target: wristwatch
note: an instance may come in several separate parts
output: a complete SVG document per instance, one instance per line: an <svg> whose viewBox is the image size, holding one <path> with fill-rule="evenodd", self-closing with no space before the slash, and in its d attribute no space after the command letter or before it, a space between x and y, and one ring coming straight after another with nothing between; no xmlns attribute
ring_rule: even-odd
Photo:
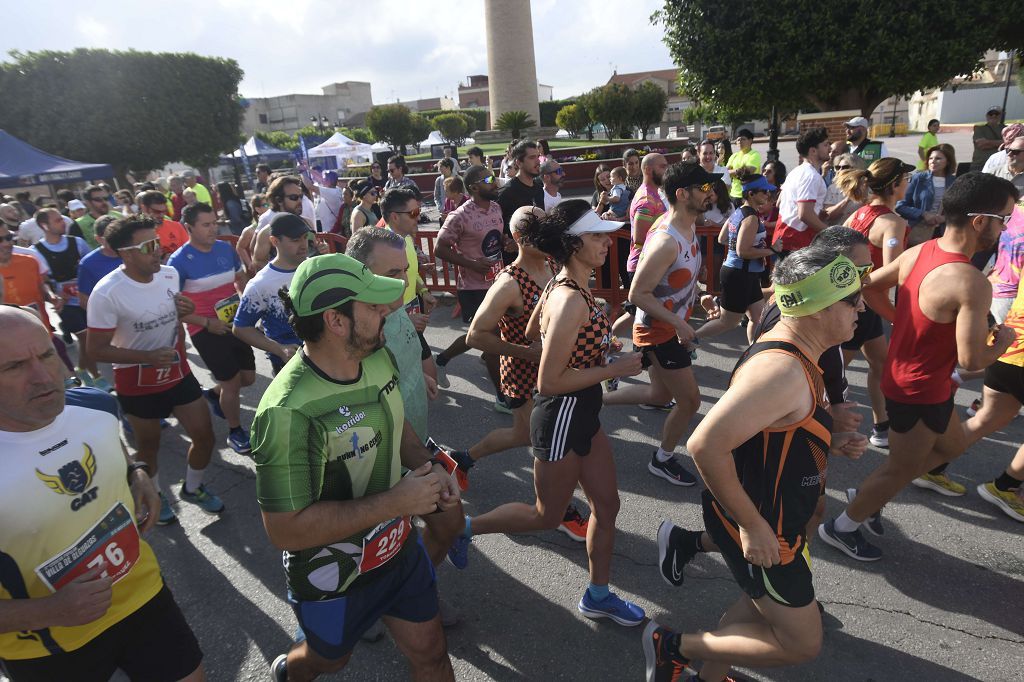
<svg viewBox="0 0 1024 682"><path fill-rule="evenodd" d="M150 472L149 466L145 462L139 461L133 461L128 463L127 470L128 479L130 480L133 473L137 470L143 470L148 476Z"/></svg>

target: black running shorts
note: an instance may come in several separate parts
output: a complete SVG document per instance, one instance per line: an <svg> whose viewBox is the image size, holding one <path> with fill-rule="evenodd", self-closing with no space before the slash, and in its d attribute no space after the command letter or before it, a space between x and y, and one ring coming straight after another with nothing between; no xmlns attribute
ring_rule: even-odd
<svg viewBox="0 0 1024 682"><path fill-rule="evenodd" d="M241 370L255 371L255 359L252 347L246 344L231 333L221 335L215 334L203 329L191 337L192 344L198 352L207 368L218 382L231 381Z"/></svg>
<svg viewBox="0 0 1024 682"><path fill-rule="evenodd" d="M107 682L119 668L131 679L152 682L171 682L185 678L199 667L203 654L195 637L168 588L164 586L154 597L134 612L78 649L35 659L4 661L2 665L14 682L53 682L57 680L74 680L78 682Z"/></svg>
<svg viewBox="0 0 1024 682"><path fill-rule="evenodd" d="M955 406L952 395L947 401L937 404L911 404L896 401L886 397L885 401L890 423L890 429L897 433L908 433L920 420L928 429L937 434L946 433Z"/></svg>
<svg viewBox="0 0 1024 682"><path fill-rule="evenodd" d="M660 367L667 370L685 369L691 367L692 363L690 351L683 347L675 336L660 344L647 346L634 344L637 351L642 353L648 365L656 359Z"/></svg>
<svg viewBox="0 0 1024 682"><path fill-rule="evenodd" d="M483 301L487 292L486 288L478 290L457 290L457 298L460 308L462 322L470 324Z"/></svg>
<svg viewBox="0 0 1024 682"><path fill-rule="evenodd" d="M845 350L855 351L860 349L866 342L874 339L883 336L884 332L881 315L866 307L864 311L859 313L856 327L852 338L848 341L842 343L841 347Z"/></svg>
<svg viewBox="0 0 1024 682"><path fill-rule="evenodd" d="M202 397L202 390L194 374L190 373L179 382L170 388L158 393L139 395L127 395L117 394L118 401L124 414L129 415L142 419L163 419L171 415L174 408L179 406L186 405Z"/></svg>
<svg viewBox="0 0 1024 682"><path fill-rule="evenodd" d="M750 306L764 300L761 285L761 273L745 271L740 268L734 268L723 265L720 271L721 286L720 305L724 310L735 313L745 313Z"/></svg>
<svg viewBox="0 0 1024 682"><path fill-rule="evenodd" d="M767 596L775 602L788 607L801 607L811 603L815 598L809 557L806 543L803 539L793 548L790 561L767 568L751 564L744 558L742 548L738 540L738 530L727 520L723 520L712 504L713 496L706 488L702 494L703 513L706 531L721 551L722 555L734 578L744 592L753 600Z"/></svg>
<svg viewBox="0 0 1024 682"><path fill-rule="evenodd" d="M1024 404L1024 367L997 361L986 369L983 385L995 391L1013 396L1019 402Z"/></svg>
<svg viewBox="0 0 1024 682"><path fill-rule="evenodd" d="M600 385L595 385L570 394L556 396L536 395L530 422L532 453L535 458L542 461L561 461L570 451L580 456L589 455L593 438L600 428L599 413L603 403L603 391Z"/></svg>

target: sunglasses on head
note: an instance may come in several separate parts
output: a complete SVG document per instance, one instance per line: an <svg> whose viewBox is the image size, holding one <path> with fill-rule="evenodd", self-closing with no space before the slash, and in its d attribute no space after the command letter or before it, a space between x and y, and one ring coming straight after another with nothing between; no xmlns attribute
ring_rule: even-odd
<svg viewBox="0 0 1024 682"><path fill-rule="evenodd" d="M301 194L286 194L288 195L284 195L284 198L289 200L292 201L300 201L303 195Z"/></svg>
<svg viewBox="0 0 1024 682"><path fill-rule="evenodd" d="M152 239L144 241L137 245L128 246L118 249L119 251L128 250L138 250L143 255L151 255L160 250L161 243L159 237L157 237Z"/></svg>

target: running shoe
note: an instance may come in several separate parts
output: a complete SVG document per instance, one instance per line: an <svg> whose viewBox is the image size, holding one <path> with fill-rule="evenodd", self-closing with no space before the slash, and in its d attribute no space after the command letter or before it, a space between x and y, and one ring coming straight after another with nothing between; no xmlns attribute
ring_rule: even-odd
<svg viewBox="0 0 1024 682"><path fill-rule="evenodd" d="M437 372L436 382L439 387L445 389L450 388L450 381L447 375L446 366L435 360Z"/></svg>
<svg viewBox="0 0 1024 682"><path fill-rule="evenodd" d="M958 497L966 494L966 487L953 481L945 472L938 474L934 474L928 473L912 480L913 485L921 488L933 490L944 496Z"/></svg>
<svg viewBox="0 0 1024 682"><path fill-rule="evenodd" d="M695 674L689 666L689 661L677 651L673 651L670 643L674 634L671 630L662 627L652 620L646 625L642 638L642 643L646 664L646 682L682 682L687 675ZM690 681L693 677L686 677Z"/></svg>
<svg viewBox="0 0 1024 682"><path fill-rule="evenodd" d="M652 456L647 468L651 474L665 479L674 485L687 487L695 485L696 481L696 477L685 469L675 456L670 457L667 461L663 462L658 461L656 451Z"/></svg>
<svg viewBox="0 0 1024 682"><path fill-rule="evenodd" d="M287 653L278 656L270 665L270 671L273 678L274 682L287 682L288 678L287 670L286 666L287 662Z"/></svg>
<svg viewBox="0 0 1024 682"><path fill-rule="evenodd" d="M570 503L564 516L563 520L558 527L558 530L574 541L581 542L586 541L589 520L583 517L574 504Z"/></svg>
<svg viewBox="0 0 1024 682"><path fill-rule="evenodd" d="M224 511L225 507L220 498L206 489L204 484L201 484L197 490L193 492L186 491L184 481L180 481L181 487L179 494L179 498L183 501L199 506L201 510L208 514L215 515L219 514Z"/></svg>
<svg viewBox="0 0 1024 682"><path fill-rule="evenodd" d="M979 399L975 399L971 404L965 411L967 416L972 418L976 416L982 405L982 401Z"/></svg>
<svg viewBox="0 0 1024 682"><path fill-rule="evenodd" d="M248 454L252 451L249 433L243 429L240 428L229 433L227 440L228 445L238 454Z"/></svg>
<svg viewBox="0 0 1024 682"><path fill-rule="evenodd" d="M585 616L592 619L608 618L621 625L628 627L636 626L642 623L645 617L644 610L631 602L623 600L615 594L610 592L603 600L597 601L590 596L589 590L586 590L578 605L578 610Z"/></svg>
<svg viewBox="0 0 1024 682"><path fill-rule="evenodd" d="M888 449L889 448L888 429L882 430L875 430L873 427L869 440L870 444L876 447Z"/></svg>
<svg viewBox="0 0 1024 682"><path fill-rule="evenodd" d="M674 399L669 402L665 404L660 405L654 404L639 404L640 409L651 411L672 411L670 410L676 406L676 402Z"/></svg>
<svg viewBox="0 0 1024 682"><path fill-rule="evenodd" d="M460 467L457 461L453 458L452 454L438 447L434 451L434 460L442 466L456 481L461 491L468 491L469 483L467 473Z"/></svg>
<svg viewBox="0 0 1024 682"><path fill-rule="evenodd" d="M1007 515L1017 521L1024 522L1024 505L1014 491L1000 491L994 484L994 482L988 482L978 486L977 491L981 498L991 503L999 508Z"/></svg>
<svg viewBox="0 0 1024 682"><path fill-rule="evenodd" d="M512 414L512 410L506 402L503 396L497 396L493 405L494 411L503 414L510 415Z"/></svg>
<svg viewBox="0 0 1024 682"><path fill-rule="evenodd" d="M861 525L867 530L875 536L880 537L884 535L884 527L881 521L881 510L868 517ZM846 493L848 503L852 503L858 492L857 488L847 488Z"/></svg>
<svg viewBox="0 0 1024 682"><path fill-rule="evenodd" d="M103 377L101 376L93 379L93 386L98 389L108 393L113 393L114 389L113 385Z"/></svg>
<svg viewBox="0 0 1024 682"><path fill-rule="evenodd" d="M666 519L661 522L657 535L657 540L660 572L665 582L671 586L680 587L684 581L683 569L697 552L696 542L689 536L694 533L699 535L701 531L689 531L676 526Z"/></svg>
<svg viewBox="0 0 1024 682"><path fill-rule="evenodd" d="M219 394L212 389L206 389L203 393L214 415L222 419L226 418L219 401Z"/></svg>
<svg viewBox="0 0 1024 682"><path fill-rule="evenodd" d="M447 553L447 559L451 565L460 570L464 570L468 564L468 550L472 539L460 534L456 538L452 546Z"/></svg>
<svg viewBox="0 0 1024 682"><path fill-rule="evenodd" d="M157 525L168 525L177 521L177 517L168 500L161 491L159 495L161 502Z"/></svg>
<svg viewBox="0 0 1024 682"><path fill-rule="evenodd" d="M882 556L881 550L868 542L858 528L852 532L844 533L835 529L835 518L820 525L818 531L819 536L823 541L845 553L853 559L864 562L878 561Z"/></svg>

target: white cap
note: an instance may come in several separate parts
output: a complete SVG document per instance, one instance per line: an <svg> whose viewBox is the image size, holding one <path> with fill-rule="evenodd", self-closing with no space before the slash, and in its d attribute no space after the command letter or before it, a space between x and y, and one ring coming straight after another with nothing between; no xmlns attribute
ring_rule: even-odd
<svg viewBox="0 0 1024 682"><path fill-rule="evenodd" d="M67 207L69 211L78 210L82 210L87 209L85 205L81 200L77 199L73 199L67 203Z"/></svg>
<svg viewBox="0 0 1024 682"><path fill-rule="evenodd" d="M866 129L870 127L869 121L865 117L859 116L851 119L845 123L846 126L853 127L863 127Z"/></svg>
<svg viewBox="0 0 1024 682"><path fill-rule="evenodd" d="M587 233L603 233L616 231L624 226L626 222L612 221L603 219L595 212L591 210L586 212L570 226L568 233L574 235L581 235Z"/></svg>

